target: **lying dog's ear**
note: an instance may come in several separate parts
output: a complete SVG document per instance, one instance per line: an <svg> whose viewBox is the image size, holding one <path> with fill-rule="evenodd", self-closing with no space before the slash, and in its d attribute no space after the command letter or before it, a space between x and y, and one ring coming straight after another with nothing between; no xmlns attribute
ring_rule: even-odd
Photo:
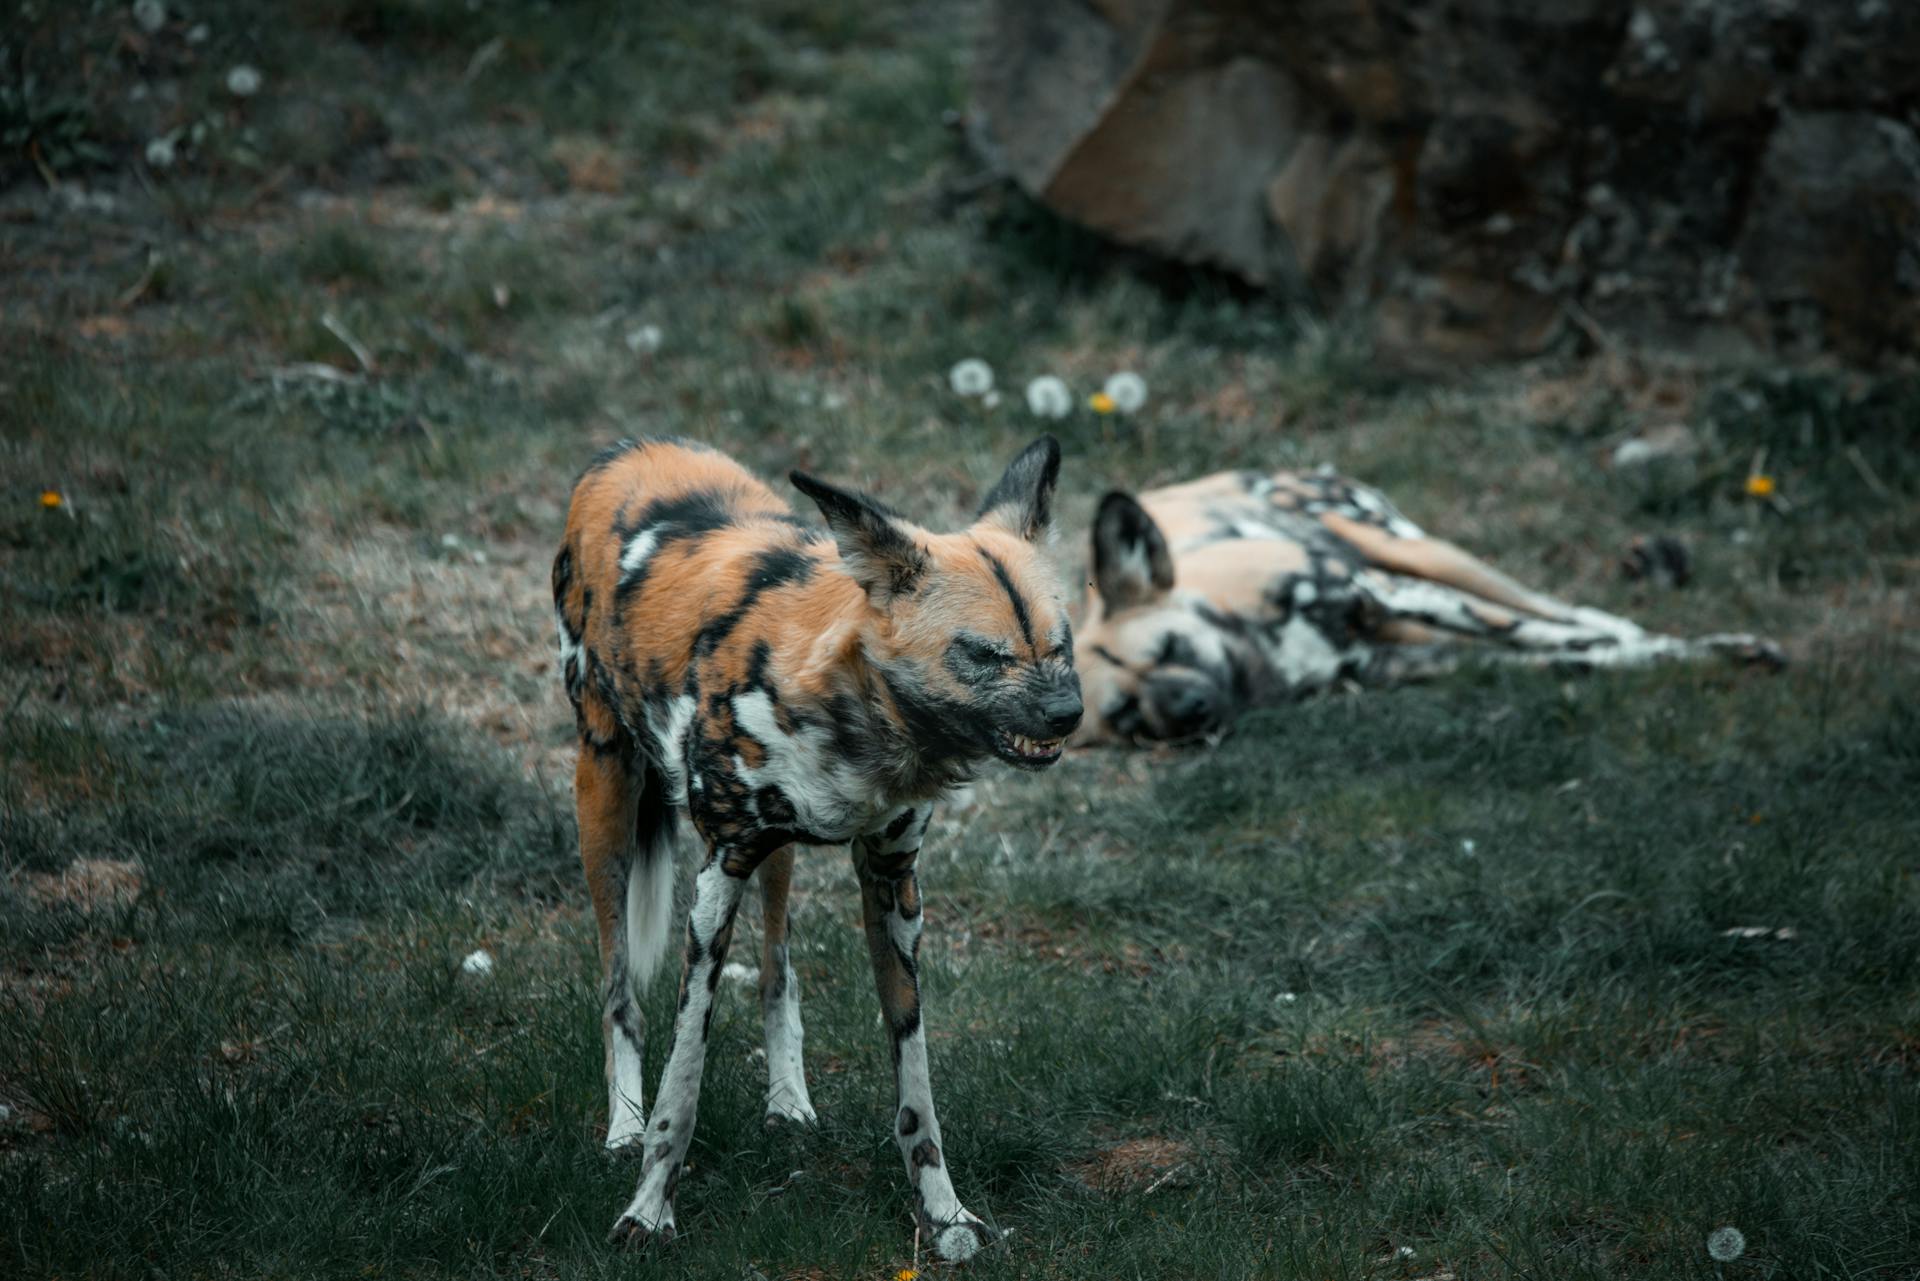
<svg viewBox="0 0 1920 1281"><path fill-rule="evenodd" d="M1054 436L1046 435L1035 441L1016 457L984 500L975 523L993 523L1028 541L1037 541L1050 527L1052 499L1060 467L1060 447Z"/></svg>
<svg viewBox="0 0 1920 1281"><path fill-rule="evenodd" d="M1130 495L1114 490L1103 498L1094 524L1093 553L1095 583L1108 615L1146 601L1174 586L1174 568L1165 538L1150 514Z"/></svg>
<svg viewBox="0 0 1920 1281"><path fill-rule="evenodd" d="M910 526L900 516L866 495L834 486L796 470L789 474L793 484L817 504L835 538L844 568L864 588L875 605L883 607L893 598L911 591L927 568L927 555L915 540Z"/></svg>

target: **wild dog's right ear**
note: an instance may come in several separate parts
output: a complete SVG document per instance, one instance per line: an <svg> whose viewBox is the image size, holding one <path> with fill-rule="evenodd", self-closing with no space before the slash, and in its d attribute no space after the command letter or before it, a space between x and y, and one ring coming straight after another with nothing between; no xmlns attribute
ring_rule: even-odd
<svg viewBox="0 0 1920 1281"><path fill-rule="evenodd" d="M910 526L899 516L866 495L839 488L796 470L789 474L793 484L817 504L835 538L844 568L864 588L874 605L883 606L893 598L911 591L927 567L927 555L914 539Z"/></svg>
<svg viewBox="0 0 1920 1281"><path fill-rule="evenodd" d="M1147 511L1129 494L1114 490L1103 498L1094 524L1093 553L1095 583L1108 615L1146 601L1174 586L1174 568L1165 538Z"/></svg>

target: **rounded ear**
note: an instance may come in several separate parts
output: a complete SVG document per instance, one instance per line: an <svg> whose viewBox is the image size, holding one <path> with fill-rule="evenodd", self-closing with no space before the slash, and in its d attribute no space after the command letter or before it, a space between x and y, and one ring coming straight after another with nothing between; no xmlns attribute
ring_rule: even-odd
<svg viewBox="0 0 1920 1281"><path fill-rule="evenodd" d="M988 522L997 524L1027 541L1037 541L1050 527L1052 498L1057 483L1061 454L1057 439L1047 434L1032 443L1015 458L983 501L975 523Z"/></svg>
<svg viewBox="0 0 1920 1281"><path fill-rule="evenodd" d="M872 603L883 607L890 599L911 591L927 567L927 558L904 519L866 495L829 484L796 470L790 473L791 482L817 504L836 541L843 566L866 591Z"/></svg>
<svg viewBox="0 0 1920 1281"><path fill-rule="evenodd" d="M1094 523L1093 560L1096 586L1108 615L1137 604L1173 588L1174 568L1165 538L1147 511L1129 494L1114 490L1103 497Z"/></svg>

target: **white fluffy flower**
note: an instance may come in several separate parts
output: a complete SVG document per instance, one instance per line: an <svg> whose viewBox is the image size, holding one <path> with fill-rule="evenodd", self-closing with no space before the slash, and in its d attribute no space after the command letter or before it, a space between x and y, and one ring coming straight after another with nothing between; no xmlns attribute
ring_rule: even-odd
<svg viewBox="0 0 1920 1281"><path fill-rule="evenodd" d="M1131 371L1121 371L1113 374L1105 382L1103 390L1112 401L1117 412L1127 414L1135 412L1144 406L1147 398L1147 384L1141 376Z"/></svg>
<svg viewBox="0 0 1920 1281"><path fill-rule="evenodd" d="M226 78L226 86L229 92L236 97L245 98L252 96L259 92L263 82L262 74L251 65L239 64L230 69Z"/></svg>
<svg viewBox="0 0 1920 1281"><path fill-rule="evenodd" d="M494 968L494 958L486 950L475 950L467 955L461 962L461 971L469 976L482 977L490 975Z"/></svg>
<svg viewBox="0 0 1920 1281"><path fill-rule="evenodd" d="M644 324L628 332L625 337L626 344L632 352L638 355L650 355L659 351L664 340L663 332L658 325Z"/></svg>
<svg viewBox="0 0 1920 1281"><path fill-rule="evenodd" d="M146 147L145 158L147 165L154 170L164 170L172 167L176 158L176 150L174 142L171 137L162 136L151 140Z"/></svg>
<svg viewBox="0 0 1920 1281"><path fill-rule="evenodd" d="M1742 1232L1733 1226L1722 1226L1712 1231L1705 1240L1708 1255L1717 1262L1731 1262L1742 1256L1746 1247L1746 1241Z"/></svg>
<svg viewBox="0 0 1920 1281"><path fill-rule="evenodd" d="M958 395L965 397L982 397L994 388L994 376L991 367L984 361L977 358L967 358L956 363L950 370L949 379L952 390Z"/></svg>
<svg viewBox="0 0 1920 1281"><path fill-rule="evenodd" d="M1074 403L1072 394L1066 383L1058 377L1050 374L1037 377L1026 386L1025 397L1030 412L1039 417L1053 419L1065 418L1072 411Z"/></svg>
<svg viewBox="0 0 1920 1281"><path fill-rule="evenodd" d="M162 0L136 0L132 7L132 14L137 24L146 32L151 34L159 31L167 21L166 7Z"/></svg>

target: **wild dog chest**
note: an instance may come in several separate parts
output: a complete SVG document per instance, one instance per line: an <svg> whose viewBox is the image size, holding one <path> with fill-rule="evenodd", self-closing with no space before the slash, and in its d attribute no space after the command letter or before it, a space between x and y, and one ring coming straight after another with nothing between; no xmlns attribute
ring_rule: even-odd
<svg viewBox="0 0 1920 1281"><path fill-rule="evenodd" d="M747 849L764 851L790 842L837 845L880 827L903 808L903 800L885 794L859 766L860 735L851 720L793 706L771 687L719 690L702 698L689 693L649 709L648 728L672 801L686 809L704 832Z"/></svg>

